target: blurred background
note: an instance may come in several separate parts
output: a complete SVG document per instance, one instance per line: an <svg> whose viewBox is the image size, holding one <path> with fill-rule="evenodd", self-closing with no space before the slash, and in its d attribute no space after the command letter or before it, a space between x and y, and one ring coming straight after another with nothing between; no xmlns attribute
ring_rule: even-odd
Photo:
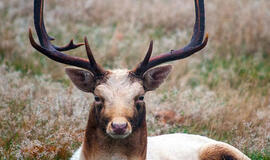
<svg viewBox="0 0 270 160"><path fill-rule="evenodd" d="M156 91L146 95L148 132L148 136L180 132L203 135L232 144L241 150L253 159L266 160L270 159L270 36L270 0L205 0L206 16L206 30L210 37L208 46L199 53L181 61L173 62L174 69L166 82ZM68 159L74 150L80 146L87 120L90 105L93 100L92 95L83 93L73 86L64 72L64 65L55 62L40 54L31 47L28 38L28 27L34 29L33 22L33 0L0 0L0 7L0 145L0 159ZM45 17L45 24L50 35L55 38L54 44L62 46L68 43L70 39L74 38L75 42L83 42L84 35L88 37L91 47L98 62L108 69L119 68L132 68L144 57L151 39L154 39L154 55L182 47L189 42L192 35L194 20L194 0L76 0L46 0ZM67 53L86 58L86 50L82 47Z"/></svg>

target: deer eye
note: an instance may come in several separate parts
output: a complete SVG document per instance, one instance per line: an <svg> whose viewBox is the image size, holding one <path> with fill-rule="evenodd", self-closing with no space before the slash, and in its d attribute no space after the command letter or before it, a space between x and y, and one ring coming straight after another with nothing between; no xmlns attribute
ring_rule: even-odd
<svg viewBox="0 0 270 160"><path fill-rule="evenodd" d="M101 100L101 98L97 96L95 96L95 100L96 102L100 102Z"/></svg>
<svg viewBox="0 0 270 160"><path fill-rule="evenodd" d="M139 95L138 100L143 101L144 100L144 96L140 96Z"/></svg>

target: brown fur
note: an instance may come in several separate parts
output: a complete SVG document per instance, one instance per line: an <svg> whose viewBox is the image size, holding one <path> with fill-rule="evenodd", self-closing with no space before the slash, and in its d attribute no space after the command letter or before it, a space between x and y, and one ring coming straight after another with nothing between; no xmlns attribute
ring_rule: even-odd
<svg viewBox="0 0 270 160"><path fill-rule="evenodd" d="M211 144L206 146L201 150L200 155L200 160L247 160L248 158L243 154L232 147L229 146L225 144L221 143L222 144Z"/></svg>
<svg viewBox="0 0 270 160"><path fill-rule="evenodd" d="M145 114L141 115L142 117L142 121L141 126L140 126L134 130L132 134L128 137L124 139L113 139L104 133L100 127L97 121L97 117L96 116L97 114L94 106L93 106L90 111L89 118L86 130L84 143L83 148L83 153L86 159L97 159L105 153L107 153L105 154L117 152L127 156L127 158L131 160L134 159L141 160L145 160L146 156L147 140L147 130L146 125Z"/></svg>

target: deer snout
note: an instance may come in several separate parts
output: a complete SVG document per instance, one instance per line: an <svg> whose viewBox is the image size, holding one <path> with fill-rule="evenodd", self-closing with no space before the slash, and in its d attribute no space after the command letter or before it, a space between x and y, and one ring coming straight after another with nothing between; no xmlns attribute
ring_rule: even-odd
<svg viewBox="0 0 270 160"><path fill-rule="evenodd" d="M129 135L131 134L132 130L132 128L130 124L127 120L128 119L124 118L120 117L122 118L115 118L109 123L106 131L111 137L116 139L121 138L121 139L125 138Z"/></svg>
<svg viewBox="0 0 270 160"><path fill-rule="evenodd" d="M120 135L125 133L126 130L128 126L128 123L126 122L122 122L118 123L116 122L112 122L111 125L113 132Z"/></svg>

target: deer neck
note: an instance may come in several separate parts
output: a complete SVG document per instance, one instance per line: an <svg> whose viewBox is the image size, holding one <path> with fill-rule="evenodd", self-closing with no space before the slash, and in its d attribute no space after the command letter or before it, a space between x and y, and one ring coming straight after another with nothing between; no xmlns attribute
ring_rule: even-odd
<svg viewBox="0 0 270 160"><path fill-rule="evenodd" d="M91 110L89 116L89 117L86 129L83 146L82 151L84 156L86 160L93 160L100 159L109 160L113 159L126 160L146 160L147 138L147 129L145 116L140 127L134 130L132 134L128 137L124 139L113 139L107 135L105 135L103 131L99 129L95 121L95 116Z"/></svg>

